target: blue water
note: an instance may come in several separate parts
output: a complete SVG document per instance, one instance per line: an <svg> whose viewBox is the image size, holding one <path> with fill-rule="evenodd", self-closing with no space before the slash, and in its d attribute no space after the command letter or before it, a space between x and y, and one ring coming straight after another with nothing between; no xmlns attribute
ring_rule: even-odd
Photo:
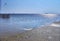
<svg viewBox="0 0 60 41"><path fill-rule="evenodd" d="M60 21L59 17L60 19L60 15L56 16L58 17L53 18L49 18L42 16L38 14L16 14L18 15L14 14L16 15L12 14L14 15L10 15L10 18L0 18L0 32L8 31L12 32L13 31L19 31L24 30L24 28L28 29L32 28L33 29L39 27L43 25L47 25L52 23L53 22Z"/></svg>

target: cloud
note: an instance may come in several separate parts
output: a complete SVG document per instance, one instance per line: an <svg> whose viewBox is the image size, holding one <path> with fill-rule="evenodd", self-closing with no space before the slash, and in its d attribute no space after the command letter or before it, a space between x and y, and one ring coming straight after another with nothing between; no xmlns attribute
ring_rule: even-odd
<svg viewBox="0 0 60 41"><path fill-rule="evenodd" d="M44 17L49 18L54 18L58 16L57 14L40 14Z"/></svg>

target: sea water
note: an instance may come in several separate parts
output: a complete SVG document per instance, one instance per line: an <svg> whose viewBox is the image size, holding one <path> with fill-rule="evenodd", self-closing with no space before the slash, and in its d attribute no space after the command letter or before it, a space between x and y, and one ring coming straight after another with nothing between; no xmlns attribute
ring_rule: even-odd
<svg viewBox="0 0 60 41"><path fill-rule="evenodd" d="M57 17L51 18L45 17L40 14L11 14L9 18L0 18L0 33L9 32L13 32L11 33L15 32L19 32L25 30L32 30L32 29L40 27L44 25L48 25L56 21L59 21L60 19L59 20L60 16L59 14Z"/></svg>

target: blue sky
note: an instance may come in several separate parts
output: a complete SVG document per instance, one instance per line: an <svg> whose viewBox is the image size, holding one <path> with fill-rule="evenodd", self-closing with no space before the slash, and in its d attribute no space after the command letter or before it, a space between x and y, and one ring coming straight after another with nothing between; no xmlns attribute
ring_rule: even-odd
<svg viewBox="0 0 60 41"><path fill-rule="evenodd" d="M4 13L48 13L46 12L51 13L60 13L60 0L2 0L1 3L1 12Z"/></svg>

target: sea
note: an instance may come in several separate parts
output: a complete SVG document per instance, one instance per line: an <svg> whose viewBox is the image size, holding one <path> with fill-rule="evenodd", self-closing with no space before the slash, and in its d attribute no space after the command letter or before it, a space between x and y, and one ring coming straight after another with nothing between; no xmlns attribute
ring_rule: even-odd
<svg viewBox="0 0 60 41"><path fill-rule="evenodd" d="M35 29L33 28L37 28L43 26L48 25L54 22L59 21L60 21L60 15L58 15L55 17L48 17L50 16L46 17L44 15L38 14L11 14L10 13L9 18L4 18L0 17L0 34L3 33L7 32L5 33L10 32L15 33L13 32L17 33L15 32L19 32Z"/></svg>

